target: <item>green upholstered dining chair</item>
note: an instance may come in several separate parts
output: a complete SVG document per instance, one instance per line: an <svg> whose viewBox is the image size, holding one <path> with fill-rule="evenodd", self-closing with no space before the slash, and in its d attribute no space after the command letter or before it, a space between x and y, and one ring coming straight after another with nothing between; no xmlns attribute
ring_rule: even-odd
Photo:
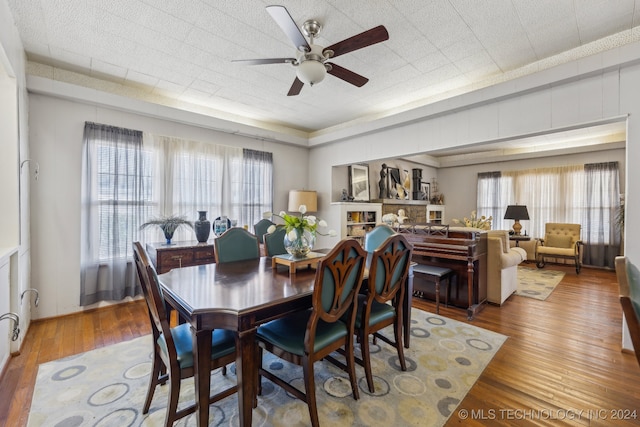
<svg viewBox="0 0 640 427"><path fill-rule="evenodd" d="M151 263L145 250L139 242L133 242L134 258L138 275L143 291L151 321L153 340L153 357L151 374L146 398L143 408L143 414L148 413L156 387L169 381L168 402L165 423L166 427L173 426L174 422L194 412L196 404L177 410L179 399L181 380L194 376L194 356L192 348L192 335L189 324L183 323L171 329L160 286L155 269ZM221 368L226 375L225 365L235 362L236 357L235 334L231 331L220 329L212 332L212 345L210 363L210 370ZM237 389L237 384L223 390L210 397L210 403L216 402L235 393Z"/></svg>
<svg viewBox="0 0 640 427"><path fill-rule="evenodd" d="M243 228L237 227L232 227L214 240L214 252L216 263L223 263L260 258L260 250L258 240L256 236Z"/></svg>
<svg viewBox="0 0 640 427"><path fill-rule="evenodd" d="M364 366L368 387L371 393L375 393L370 357L369 334L396 348L401 369L406 372L406 364L403 349L402 333L403 305L412 253L412 246L402 234L395 234L390 236L373 251L367 283L368 288L366 293L361 293L358 297L358 308L355 324L355 330L361 348L362 358L355 361ZM394 341L378 332L384 328L393 324Z"/></svg>
<svg viewBox="0 0 640 427"><path fill-rule="evenodd" d="M615 266L616 274L619 285L619 298L627 324L630 336L638 364L640 365L640 270L634 265L624 256L619 256L615 258Z"/></svg>
<svg viewBox="0 0 640 427"><path fill-rule="evenodd" d="M359 398L358 386L356 380L354 353L354 339L355 303L363 277L365 258L365 252L355 239L343 239L320 262L316 270L311 309L296 313L260 326L257 331L257 338L260 362L265 349L280 358L303 367L305 391L301 391L261 366L259 370L259 375L266 377L297 398L307 403L312 426L319 427L315 390L314 363L327 357L339 348L344 347L346 356L346 370L349 376L354 400ZM261 384L258 380L258 395L261 391Z"/></svg>
<svg viewBox="0 0 640 427"><path fill-rule="evenodd" d="M268 229L271 225L275 225L275 223L268 219L263 218L254 225L254 232L258 239L259 243L264 243L264 235L268 233Z"/></svg>
<svg viewBox="0 0 640 427"><path fill-rule="evenodd" d="M277 255L286 254L287 252L284 245L284 237L286 233L286 228L280 224L273 233L267 233L263 235L264 241L265 251L265 255L271 257Z"/></svg>

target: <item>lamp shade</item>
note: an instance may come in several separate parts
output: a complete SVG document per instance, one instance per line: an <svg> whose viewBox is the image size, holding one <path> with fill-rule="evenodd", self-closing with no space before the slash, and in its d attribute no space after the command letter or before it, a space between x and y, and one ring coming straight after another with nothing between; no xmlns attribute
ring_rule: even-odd
<svg viewBox="0 0 640 427"><path fill-rule="evenodd" d="M327 72L325 66L319 61L310 59L306 60L299 65L296 73L299 80L306 84L313 85L322 81L325 77Z"/></svg>
<svg viewBox="0 0 640 427"><path fill-rule="evenodd" d="M317 212L317 191L301 190L290 190L289 194L288 203L288 212L299 212L299 205L306 205L307 212Z"/></svg>
<svg viewBox="0 0 640 427"><path fill-rule="evenodd" d="M529 220L529 216L527 208L525 205L509 205L504 215L504 219L521 220Z"/></svg>

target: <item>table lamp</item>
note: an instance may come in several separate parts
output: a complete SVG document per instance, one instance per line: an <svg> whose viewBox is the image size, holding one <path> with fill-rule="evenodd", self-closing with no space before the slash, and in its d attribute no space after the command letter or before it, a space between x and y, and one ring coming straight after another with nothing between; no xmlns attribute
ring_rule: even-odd
<svg viewBox="0 0 640 427"><path fill-rule="evenodd" d="M317 212L317 192L308 190L290 190L289 194L288 203L288 212L299 212L299 205L306 205L307 212Z"/></svg>
<svg viewBox="0 0 640 427"><path fill-rule="evenodd" d="M519 236L521 232L522 226L519 222L521 220L529 220L529 216L527 208L525 205L508 205L506 212L503 219L511 219L515 220L513 227L514 233L517 236Z"/></svg>

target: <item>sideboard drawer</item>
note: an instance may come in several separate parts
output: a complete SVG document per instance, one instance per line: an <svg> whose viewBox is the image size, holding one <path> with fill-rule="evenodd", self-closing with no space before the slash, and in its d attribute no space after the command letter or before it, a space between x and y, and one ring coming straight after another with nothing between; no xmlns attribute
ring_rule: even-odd
<svg viewBox="0 0 640 427"><path fill-rule="evenodd" d="M170 246L163 243L150 243L146 245L148 254L158 273L162 274L176 268L207 264L215 262L214 251L214 244L193 242L176 242Z"/></svg>
<svg viewBox="0 0 640 427"><path fill-rule="evenodd" d="M196 263L201 263L205 261L204 263L211 263L211 260L215 260L214 254L214 250L213 246L205 246L207 247L196 248L193 253L194 261Z"/></svg>
<svg viewBox="0 0 640 427"><path fill-rule="evenodd" d="M174 268L179 268L185 266L192 265L193 263L194 255L192 251L186 250L169 250L167 251L159 251L157 261L158 265L162 266L163 270L167 271Z"/></svg>

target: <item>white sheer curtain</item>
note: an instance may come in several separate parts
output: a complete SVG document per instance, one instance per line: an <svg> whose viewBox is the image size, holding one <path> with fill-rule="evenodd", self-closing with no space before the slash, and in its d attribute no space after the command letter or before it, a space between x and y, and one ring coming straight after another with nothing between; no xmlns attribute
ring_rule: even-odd
<svg viewBox="0 0 640 427"><path fill-rule="evenodd" d="M162 199L161 215L181 215L192 221L198 218L197 211L207 211L207 217L211 222L217 217L224 215L231 219L239 219L241 214L243 157L243 149L180 138L145 134L145 144L149 144L162 152L162 165L163 175L161 189ZM174 235L174 240L193 240L193 231L182 226ZM163 238L158 233L158 239Z"/></svg>
<svg viewBox="0 0 640 427"><path fill-rule="evenodd" d="M582 210L585 185L584 165L571 165L567 166L502 172L502 178L512 182L510 192L506 197L504 206L516 204L526 205L531 220L522 222L528 235L536 237L543 237L546 223L550 222L581 223ZM511 220L504 220L505 229L511 228L512 224Z"/></svg>

